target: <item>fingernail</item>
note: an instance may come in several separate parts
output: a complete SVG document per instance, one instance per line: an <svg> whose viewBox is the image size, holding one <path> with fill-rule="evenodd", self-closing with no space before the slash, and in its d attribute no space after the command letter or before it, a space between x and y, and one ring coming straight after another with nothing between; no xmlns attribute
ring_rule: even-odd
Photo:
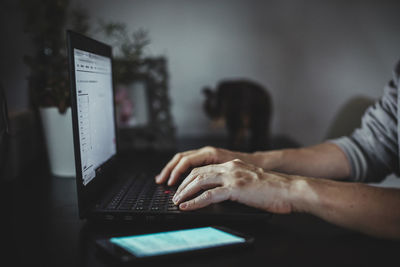
<svg viewBox="0 0 400 267"><path fill-rule="evenodd" d="M175 204L178 202L179 198L177 195L174 195L173 199L172 199Z"/></svg>
<svg viewBox="0 0 400 267"><path fill-rule="evenodd" d="M160 178L160 174L156 175L155 179L156 181L157 182L158 182Z"/></svg>
<svg viewBox="0 0 400 267"><path fill-rule="evenodd" d="M178 206L182 209L185 209L187 207L187 203L185 202L179 205L181 206Z"/></svg>

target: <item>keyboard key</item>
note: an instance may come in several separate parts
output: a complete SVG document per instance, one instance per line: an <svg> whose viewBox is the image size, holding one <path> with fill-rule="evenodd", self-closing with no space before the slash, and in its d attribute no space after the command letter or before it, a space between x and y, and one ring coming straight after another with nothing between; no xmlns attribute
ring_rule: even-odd
<svg viewBox="0 0 400 267"><path fill-rule="evenodd" d="M168 187L163 185L159 185L155 184L153 180L149 179L145 176L141 176L143 177L139 179L134 179L128 186L124 186L113 198L109 203L108 207L112 209L130 210L139 211L157 211L178 210L178 208L173 204L172 199L175 193L176 189Z"/></svg>

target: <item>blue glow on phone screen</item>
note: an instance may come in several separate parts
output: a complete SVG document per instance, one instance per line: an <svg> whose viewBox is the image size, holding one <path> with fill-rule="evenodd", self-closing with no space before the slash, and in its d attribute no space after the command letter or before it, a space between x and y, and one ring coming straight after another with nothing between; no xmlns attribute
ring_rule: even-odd
<svg viewBox="0 0 400 267"><path fill-rule="evenodd" d="M142 257L159 255L205 248L237 243L244 243L245 239L220 230L212 227L205 227L201 228L191 229L148 234L132 236L111 238L110 240L113 244L117 244L133 254L137 257Z"/></svg>

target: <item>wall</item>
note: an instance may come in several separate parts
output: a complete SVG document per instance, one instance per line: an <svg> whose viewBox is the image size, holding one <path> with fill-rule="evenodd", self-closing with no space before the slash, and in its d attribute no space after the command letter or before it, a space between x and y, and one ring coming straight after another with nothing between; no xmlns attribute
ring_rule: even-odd
<svg viewBox="0 0 400 267"><path fill-rule="evenodd" d="M391 76L391 69L400 55L400 17L398 13L400 3L393 1L240 1L231 0L175 1L156 0L116 1L97 0L75 1L88 9L94 25L98 19L125 22L131 31L141 27L149 30L152 42L148 52L154 55L163 54L169 58L170 92L173 103L172 109L179 136L196 136L208 134L221 135L223 130L213 129L201 109L202 99L201 88L207 85L213 86L223 78L243 77L253 79L268 87L274 99L274 110L273 131L277 134L286 134L306 145L322 141L336 112L351 96L364 95L375 98L379 97L385 84ZM27 68L23 65L21 57L29 48L28 39L22 33L21 16L14 2L8 0L2 3L3 13L1 26L3 46L1 58L1 78L6 88L11 110L27 108L26 81Z"/></svg>
<svg viewBox="0 0 400 267"><path fill-rule="evenodd" d="M335 1L206 1L85 1L84 6L88 7L94 22L96 18L126 22L130 30L142 27L149 30L152 40L149 52L153 54L164 54L169 60L171 96L173 103L173 113L178 129L179 136L193 136L222 133L211 127L201 108L202 99L201 88L207 85L215 85L220 79L242 77L253 79L267 86L273 95L275 111L273 126L274 133L286 134L307 145L322 140L333 117L343 103L352 96L363 95L375 98L379 97L385 84L391 76L391 69L400 55L400 17L397 12L400 6L397 2Z"/></svg>
<svg viewBox="0 0 400 267"><path fill-rule="evenodd" d="M27 87L28 83L26 79L29 73L28 67L23 63L23 55L30 53L30 38L23 33L23 17L19 7L19 1L4 0L0 2L0 32L1 36L0 53L0 81L5 89L9 108L11 113L20 112L28 107L28 91Z"/></svg>

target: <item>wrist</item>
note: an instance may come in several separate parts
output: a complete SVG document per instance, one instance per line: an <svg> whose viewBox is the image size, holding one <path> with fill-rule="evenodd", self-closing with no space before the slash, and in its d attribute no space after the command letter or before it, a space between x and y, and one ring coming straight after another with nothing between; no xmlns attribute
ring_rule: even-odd
<svg viewBox="0 0 400 267"><path fill-rule="evenodd" d="M317 194L313 191L311 187L310 182L312 182L313 178L309 178L300 176L294 176L290 183L289 192L289 201L291 208L293 212L297 212L310 213L312 207L316 205L318 198Z"/></svg>
<svg viewBox="0 0 400 267"><path fill-rule="evenodd" d="M256 152L249 154L250 160L253 164L266 170L280 170L282 165L284 161L285 150L272 150L274 151L260 152Z"/></svg>

